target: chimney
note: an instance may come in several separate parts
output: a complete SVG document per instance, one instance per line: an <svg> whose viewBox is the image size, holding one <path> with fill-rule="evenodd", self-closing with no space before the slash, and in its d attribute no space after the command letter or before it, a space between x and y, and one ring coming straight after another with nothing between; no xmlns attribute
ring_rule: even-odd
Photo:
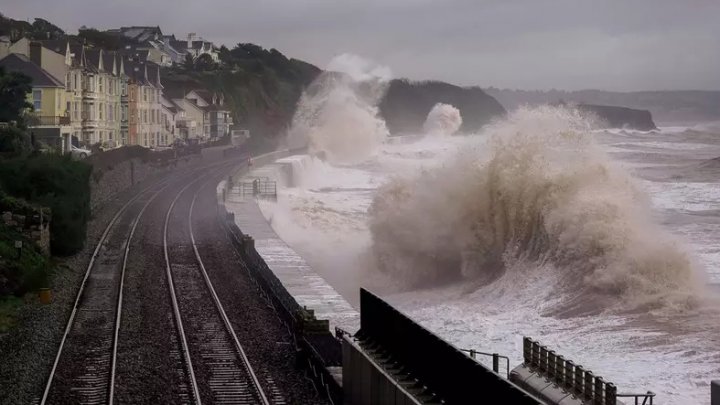
<svg viewBox="0 0 720 405"><path fill-rule="evenodd" d="M194 33L189 33L187 38L187 47L188 49L192 49L192 45L194 38L196 34Z"/></svg>
<svg viewBox="0 0 720 405"><path fill-rule="evenodd" d="M31 42L29 46L30 60L37 65L41 67L42 67L42 46L40 43L36 42Z"/></svg>

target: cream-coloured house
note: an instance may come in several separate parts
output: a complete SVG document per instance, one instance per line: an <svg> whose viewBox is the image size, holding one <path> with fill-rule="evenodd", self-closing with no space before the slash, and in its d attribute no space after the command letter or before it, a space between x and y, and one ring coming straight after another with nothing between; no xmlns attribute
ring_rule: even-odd
<svg viewBox="0 0 720 405"><path fill-rule="evenodd" d="M28 96L28 102L33 105L34 119L30 127L30 132L35 139L57 149L62 152L70 151L71 131L70 122L67 111L67 105L65 85L48 72L32 61L25 55L12 53L0 60L0 64L6 71L21 73L31 78L32 84L32 90Z"/></svg>

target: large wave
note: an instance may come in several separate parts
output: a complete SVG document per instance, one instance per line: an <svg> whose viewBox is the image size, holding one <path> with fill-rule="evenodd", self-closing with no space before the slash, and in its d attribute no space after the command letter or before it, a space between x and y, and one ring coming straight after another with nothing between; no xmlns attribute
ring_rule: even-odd
<svg viewBox="0 0 720 405"><path fill-rule="evenodd" d="M397 178L380 188L369 211L374 253L379 269L413 286L434 284L463 277L485 285L507 271L528 271L550 264L556 269L556 294L565 296L572 302L603 309L622 302L623 307L687 302L694 283L691 260L683 246L652 220L650 201L627 172L617 165L594 143L590 134L591 124L576 111L554 107L542 107L533 109L521 109L486 130L487 145L463 149L454 160L410 178ZM537 266L510 266L518 260L534 262Z"/></svg>
<svg viewBox="0 0 720 405"><path fill-rule="evenodd" d="M436 103L428 114L423 126L423 129L426 134L433 135L451 135L457 132L460 128L462 124L462 118L459 110L450 104Z"/></svg>
<svg viewBox="0 0 720 405"><path fill-rule="evenodd" d="M355 55L343 54L333 59L322 74L316 79L302 95L288 134L288 142L291 146L308 145L310 153L325 157L330 163L350 164L359 163L374 155L377 148L389 134L384 121L378 114L378 104L385 92L391 76L389 68L376 65Z"/></svg>

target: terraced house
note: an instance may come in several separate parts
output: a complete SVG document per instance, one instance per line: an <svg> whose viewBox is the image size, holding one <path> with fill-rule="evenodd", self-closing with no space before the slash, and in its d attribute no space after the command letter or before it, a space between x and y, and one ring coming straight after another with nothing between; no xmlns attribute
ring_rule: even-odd
<svg viewBox="0 0 720 405"><path fill-rule="evenodd" d="M87 146L98 145L109 148L126 145L138 145L146 147L169 146L177 139L190 140L207 140L227 135L232 122L229 111L223 106L223 96L200 89L170 92L163 103L164 90L160 79L161 66L149 61L144 53L123 49L117 52L86 46L72 40L31 40L24 38L11 44L8 40L0 40L0 58L14 55L7 63L18 66L17 70L33 77L35 87L30 100L35 105L38 116L36 133L55 137L46 143L57 146L63 152L69 151L73 142ZM209 44L201 40L199 50L215 50ZM160 38L161 32L154 36Z"/></svg>
<svg viewBox="0 0 720 405"><path fill-rule="evenodd" d="M124 63L124 70L127 77L127 103L128 125L128 144L149 147L169 145L172 141L163 135L163 123L161 97L162 85L160 81L160 74L158 65L127 59Z"/></svg>
<svg viewBox="0 0 720 405"><path fill-rule="evenodd" d="M85 143L93 145L98 143L107 147L113 147L122 142L121 131L121 87L122 79L120 73L118 58L116 54L100 50L89 50L84 53L85 58L83 62L85 69L82 85L83 91L82 100L83 104L82 115L82 139Z"/></svg>

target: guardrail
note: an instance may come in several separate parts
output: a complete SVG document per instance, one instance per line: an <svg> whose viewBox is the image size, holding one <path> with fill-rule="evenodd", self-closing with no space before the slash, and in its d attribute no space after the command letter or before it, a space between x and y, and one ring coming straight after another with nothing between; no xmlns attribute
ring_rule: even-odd
<svg viewBox="0 0 720 405"><path fill-rule="evenodd" d="M508 378L510 373L509 368L509 358L506 356L500 355L497 353L491 353L483 352L472 349L459 349L460 351L468 353L471 358L476 359L476 355L480 355L492 358L492 368L495 373L499 373L499 360L501 359L505 360L506 370L505 377Z"/></svg>
<svg viewBox="0 0 720 405"><path fill-rule="evenodd" d="M524 364L538 374L554 382L557 386L579 398L594 405L617 405L617 397L628 397L635 398L635 403L640 405L639 399L643 398L642 405L652 405L655 394L649 391L645 394L618 394L616 386L610 382L606 382L601 376L595 376L593 372L585 369L544 346L528 337L523 337L523 354Z"/></svg>

